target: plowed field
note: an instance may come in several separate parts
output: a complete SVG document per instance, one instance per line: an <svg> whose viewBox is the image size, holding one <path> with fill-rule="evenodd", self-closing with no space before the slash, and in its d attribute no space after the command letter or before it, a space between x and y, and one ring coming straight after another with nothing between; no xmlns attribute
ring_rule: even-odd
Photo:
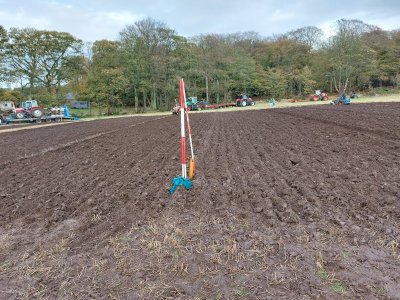
<svg viewBox="0 0 400 300"><path fill-rule="evenodd" d="M197 166L193 190L178 189L172 196L168 195L172 178L179 175L180 167L179 117L170 115L162 117L135 117L79 123L14 132L0 132L0 299L317 299L400 299L400 103L341 106L326 106L217 113L192 114L191 119Z"/></svg>

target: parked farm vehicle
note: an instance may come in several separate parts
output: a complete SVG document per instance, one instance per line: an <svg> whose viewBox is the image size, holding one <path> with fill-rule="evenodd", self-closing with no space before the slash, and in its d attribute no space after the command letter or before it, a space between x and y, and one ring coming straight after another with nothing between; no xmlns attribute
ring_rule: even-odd
<svg viewBox="0 0 400 300"><path fill-rule="evenodd" d="M251 106L255 105L255 101L250 97L244 94L241 94L236 100L236 106L243 107L247 106Z"/></svg>
<svg viewBox="0 0 400 300"><path fill-rule="evenodd" d="M321 92L320 90L316 90L314 94L310 96L310 101L324 101L329 100L329 98L327 94L328 93Z"/></svg>
<svg viewBox="0 0 400 300"><path fill-rule="evenodd" d="M53 107L50 109L45 109L39 106L37 100L28 100L22 102L20 108L16 108L14 103L11 101L0 101L0 124L7 123L34 122L39 123L43 121L58 121L64 119L73 119L70 114L67 105L64 105L64 107Z"/></svg>
<svg viewBox="0 0 400 300"><path fill-rule="evenodd" d="M17 119L32 118L40 118L44 115L44 111L43 110L38 104L37 100L26 100L28 101L23 101L20 108L16 108L15 111L15 116Z"/></svg>

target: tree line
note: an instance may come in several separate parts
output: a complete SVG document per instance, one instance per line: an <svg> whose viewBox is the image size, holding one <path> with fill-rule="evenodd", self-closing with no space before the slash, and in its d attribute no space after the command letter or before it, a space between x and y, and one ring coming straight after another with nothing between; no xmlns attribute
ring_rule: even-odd
<svg viewBox="0 0 400 300"><path fill-rule="evenodd" d="M12 28L8 31L0 25L0 83L13 89L3 88L0 92L0 99L17 101L27 97L37 98L50 102L64 101L66 93L73 93L77 99L91 101L99 106L110 107L118 105L134 106L136 111L148 109L167 110L178 96L178 80L184 77L188 94L213 102L229 101L242 92L252 96L279 99L296 97L303 98L317 89L339 94L355 90L365 90L385 86L400 86L400 30L387 31L359 20L340 19L336 22L334 34L328 38L324 36L322 30L314 26L303 27L284 34L265 38L254 32L227 34L206 34L188 38L179 35L165 24L151 18L147 18L127 26L120 32L117 40L99 40L92 43L85 43L68 33L30 28Z"/></svg>

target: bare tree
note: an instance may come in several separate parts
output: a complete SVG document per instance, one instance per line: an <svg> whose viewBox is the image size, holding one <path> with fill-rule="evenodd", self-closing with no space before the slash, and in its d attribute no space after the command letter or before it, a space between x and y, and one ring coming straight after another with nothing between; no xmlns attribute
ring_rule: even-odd
<svg viewBox="0 0 400 300"><path fill-rule="evenodd" d="M308 27L303 27L287 33L287 37L290 39L306 44L309 48L310 50L319 46L321 42L321 40L323 36L322 30L317 27L313 26L306 26Z"/></svg>

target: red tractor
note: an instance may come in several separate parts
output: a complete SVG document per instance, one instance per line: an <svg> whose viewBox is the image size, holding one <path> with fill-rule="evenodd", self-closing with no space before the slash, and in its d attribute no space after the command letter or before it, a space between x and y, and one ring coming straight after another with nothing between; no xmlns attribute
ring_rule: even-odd
<svg viewBox="0 0 400 300"><path fill-rule="evenodd" d="M328 93L321 92L320 90L316 90L314 95L311 95L310 97L310 101L324 101L329 100L329 98L327 94Z"/></svg>
<svg viewBox="0 0 400 300"><path fill-rule="evenodd" d="M253 106L255 105L255 101L250 97L244 94L241 94L236 100L236 106L242 107L249 106Z"/></svg>
<svg viewBox="0 0 400 300"><path fill-rule="evenodd" d="M37 100L26 100L21 103L21 107L15 109L15 116L17 119L32 118L37 118L37 119L41 118L44 114L43 110L38 104Z"/></svg>

